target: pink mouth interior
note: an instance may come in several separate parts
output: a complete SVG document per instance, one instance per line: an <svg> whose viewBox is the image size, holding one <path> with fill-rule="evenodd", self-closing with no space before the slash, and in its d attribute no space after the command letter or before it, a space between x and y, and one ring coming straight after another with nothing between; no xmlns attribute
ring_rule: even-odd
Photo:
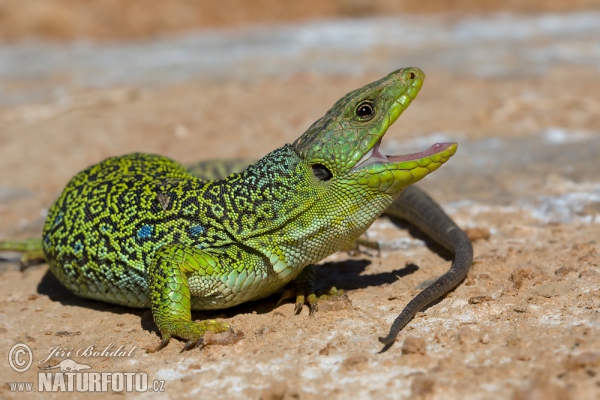
<svg viewBox="0 0 600 400"><path fill-rule="evenodd" d="M450 142L437 143L431 146L427 149L421 152L414 153L395 156L386 156L379 152L379 147L381 143L381 139L374 145L373 152L371 158L372 161L389 162L397 162L417 160L426 157L430 156L446 149L455 143Z"/></svg>

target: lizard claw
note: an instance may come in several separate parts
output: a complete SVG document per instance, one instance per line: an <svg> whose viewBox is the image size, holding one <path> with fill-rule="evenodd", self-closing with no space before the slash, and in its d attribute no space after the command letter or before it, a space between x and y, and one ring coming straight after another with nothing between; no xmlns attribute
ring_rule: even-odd
<svg viewBox="0 0 600 400"><path fill-rule="evenodd" d="M200 337L200 338L196 340L192 339L187 342L180 352L182 353L182 352L191 350L198 346L204 347L203 346L203 342L204 342L202 337Z"/></svg>
<svg viewBox="0 0 600 400"><path fill-rule="evenodd" d="M293 288L289 288L285 290L284 291L276 304L276 308L277 307L284 301L295 297L296 295L296 290L293 289Z"/></svg>
<svg viewBox="0 0 600 400"><path fill-rule="evenodd" d="M326 294L316 295L312 290L294 289L295 288L286 289L277 303L277 307L285 300L295 297L295 302L294 313L297 315L301 313L302 309L305 304L309 307L309 316L314 316L319 309L318 304L319 300L330 300L342 297L346 294L343 290L338 290L333 287Z"/></svg>
<svg viewBox="0 0 600 400"><path fill-rule="evenodd" d="M305 295L303 290L298 290L296 294L295 308L294 310L297 315L301 313L303 306L305 302Z"/></svg>
<svg viewBox="0 0 600 400"><path fill-rule="evenodd" d="M170 335L165 335L162 339L159 345L154 349L146 349L146 352L149 353L154 353L159 351L165 347L167 346L167 345L170 341Z"/></svg>
<svg viewBox="0 0 600 400"><path fill-rule="evenodd" d="M342 290L338 291L335 287L330 288L325 294L317 295L315 292L315 286L314 282L315 278L314 266L311 265L304 268L304 270L290 283L289 287L285 289L281 297L277 303L277 307L285 300L292 298L295 298L295 305L294 310L295 314L300 314L304 305L307 304L309 308L309 316L313 316L319 310L318 303L321 300L340 298L344 296L344 291Z"/></svg>
<svg viewBox="0 0 600 400"><path fill-rule="evenodd" d="M309 307L309 316L314 316L314 315L318 310L318 302L320 298L313 293L314 294L309 295L308 298L307 302Z"/></svg>

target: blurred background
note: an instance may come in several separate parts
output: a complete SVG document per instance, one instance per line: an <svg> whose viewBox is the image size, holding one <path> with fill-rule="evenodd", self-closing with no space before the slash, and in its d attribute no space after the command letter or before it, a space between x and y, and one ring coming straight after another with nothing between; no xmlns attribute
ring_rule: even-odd
<svg viewBox="0 0 600 400"><path fill-rule="evenodd" d="M119 40L178 34L207 28L224 27L237 27L250 25L298 23L304 21L338 18L358 18L412 14L452 13L458 16L471 13L494 12L511 12L526 13L583 11L597 9L600 3L596 0L488 0L484 1L468 0L431 0L423 1L401 0L311 0L295 1L257 0L250 2L242 0L222 0L218 2L207 0L167 0L161 1L129 0L125 1L111 0L80 1L75 0L1 0L0 5L0 33L5 40L41 39L62 40L82 39Z"/></svg>
<svg viewBox="0 0 600 400"><path fill-rule="evenodd" d="M401 67L418 66L428 75L419 97L387 134L381 148L389 155L423 150L438 141L459 141L459 150L449 163L421 183L462 227L473 230L476 262L467 284L410 324L427 342L427 356L399 354L399 345L384 355L372 356L378 349L375 335L386 328L400 308L389 305L407 301L422 281L443 273L449 264L423 246L423 241L400 231L384 220L376 222L368 234L386 250L403 250L359 264L345 255L322 278L350 291L354 309L343 318L322 312L318 324L286 318L239 346L259 346L252 351L223 346L218 357L203 349L201 367L184 370L169 364L170 353L162 352L142 369L154 377L166 377L181 396L198 393L197 373L208 383L202 393L214 399L234 387L240 397L255 396L271 384L273 371L288 382L281 387L310 395L423 398L600 399L600 319L600 247L600 0L410 0L160 0L0 0L0 239L39 236L48 207L74 173L107 157L135 151L161 153L185 163L211 158L258 157L296 138L344 94ZM61 305L40 295L35 306L66 325L95 313L85 340L94 343L111 342L112 319L99 323L102 310L71 306L67 320ZM0 324L0 339L9 342L7 331L34 336L40 349L55 345L50 318L31 334L31 322L10 299L0 309L11 327ZM46 270L21 275L16 263L1 268L0 291L13 300L27 298ZM239 324L274 323L269 309L261 315L227 314ZM319 358L322 337L332 337L332 357ZM151 332L140 328L129 341L155 340ZM124 313L122 326L139 325L138 316ZM409 275L398 266L411 262L422 267ZM488 298L490 307L470 304L472 298ZM324 330L313 336L296 337L305 329ZM220 371L238 379L232 384Z"/></svg>
<svg viewBox="0 0 600 400"><path fill-rule="evenodd" d="M359 74L367 72L383 73L409 63L430 71L435 68L461 75L492 77L534 75L545 73L560 65L600 66L599 33L599 0L451 1L363 0L248 1L238 0L176 0L158 1L136 0L121 1L115 0L82 1L74 0L0 0L0 107L9 107L30 102L46 102L61 99L73 90L121 85L165 85L200 78L257 78L267 75L292 75L302 71L317 74Z"/></svg>

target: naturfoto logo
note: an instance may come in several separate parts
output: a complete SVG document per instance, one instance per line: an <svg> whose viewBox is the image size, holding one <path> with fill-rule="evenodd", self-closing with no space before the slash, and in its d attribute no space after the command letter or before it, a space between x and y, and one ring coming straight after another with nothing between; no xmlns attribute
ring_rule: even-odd
<svg viewBox="0 0 600 400"><path fill-rule="evenodd" d="M38 369L52 372L38 372L38 384L36 388L33 382L7 382L12 392L157 392L164 392L164 380L154 380L150 382L146 372L100 372L86 371L92 369L91 365L81 363L70 358L72 354L81 357L131 357L137 346L129 350L121 346L117 348L112 343L102 349L94 346L81 347L76 351L72 348L56 346L49 349L49 355L38 364L47 363L52 357L70 357ZM28 345L19 343L13 346L9 352L8 358L9 364L14 371L21 373L27 371L31 366L33 359L33 353Z"/></svg>

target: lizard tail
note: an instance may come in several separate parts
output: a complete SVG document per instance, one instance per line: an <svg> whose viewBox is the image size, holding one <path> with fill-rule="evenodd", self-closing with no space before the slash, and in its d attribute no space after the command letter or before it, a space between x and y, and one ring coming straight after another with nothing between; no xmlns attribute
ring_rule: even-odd
<svg viewBox="0 0 600 400"><path fill-rule="evenodd" d="M429 304L457 286L466 276L472 264L473 258L473 250L471 242L467 236L450 218L436 202L423 191L415 186L409 186L392 204L386 211L386 215L404 220L415 226L429 237L452 253L454 258L450 269L410 301L393 323L387 336L379 338L380 342L390 345L395 341L400 331L414 316L418 312Z"/></svg>

